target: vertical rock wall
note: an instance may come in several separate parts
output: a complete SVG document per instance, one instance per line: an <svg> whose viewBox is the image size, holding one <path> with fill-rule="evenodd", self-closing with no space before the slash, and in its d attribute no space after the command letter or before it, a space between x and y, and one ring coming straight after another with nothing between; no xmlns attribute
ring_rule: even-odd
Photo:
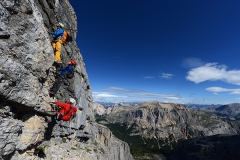
<svg viewBox="0 0 240 160"><path fill-rule="evenodd" d="M59 158L76 159L80 156L88 160L95 159L105 159L112 156L111 160L118 159L132 159L127 144L111 137L106 138L109 142L113 143L117 142L116 148L118 148L119 152L114 151L106 144L101 142L101 135L106 135L99 131L99 126L94 124L94 115L92 109L92 95L84 62L76 43L77 24L75 12L67 0L2 0L0 3L0 99L0 159L33 159L37 157L41 157L45 159L57 159ZM56 99L51 98L48 93L55 80L55 66L52 66L54 61L54 53L51 44L52 36L47 33L45 27L53 31L57 22L61 22L65 25L65 29L70 31L73 41L62 45L61 55L63 63L61 67L65 67L70 59L74 59L77 63L73 79L65 79L56 96ZM71 97L76 98L78 110L76 117L69 122L55 121L54 117L56 110L56 106L51 105L49 102L56 100L63 102ZM55 151L61 151L61 155Z"/></svg>

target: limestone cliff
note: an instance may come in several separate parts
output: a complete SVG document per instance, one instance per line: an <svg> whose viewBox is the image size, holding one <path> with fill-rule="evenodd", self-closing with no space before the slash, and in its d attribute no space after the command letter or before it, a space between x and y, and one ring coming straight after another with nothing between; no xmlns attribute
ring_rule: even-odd
<svg viewBox="0 0 240 160"><path fill-rule="evenodd" d="M102 115L106 114L106 110L103 105L97 103L93 103L93 106L94 114L98 115Z"/></svg>
<svg viewBox="0 0 240 160"><path fill-rule="evenodd" d="M82 56L76 43L77 23L75 13L68 0L2 0L0 3L0 66L0 159L33 159L39 156L46 159L80 159L103 159L121 159L123 160L132 158L127 144L115 138L108 129L96 124L92 108L92 96L89 82ZM73 41L63 44L61 54L64 68L70 59L74 59L77 63L73 79L65 79L63 84L56 95L56 99L52 99L48 93L55 80L55 66L52 66L54 61L54 53L51 45L52 37L46 31L45 27L53 31L57 22L62 22L67 30L70 31ZM71 97L76 98L78 111L76 117L69 122L57 121L55 124L54 117L57 108L50 104L51 101L56 100L64 102L70 98Z"/></svg>

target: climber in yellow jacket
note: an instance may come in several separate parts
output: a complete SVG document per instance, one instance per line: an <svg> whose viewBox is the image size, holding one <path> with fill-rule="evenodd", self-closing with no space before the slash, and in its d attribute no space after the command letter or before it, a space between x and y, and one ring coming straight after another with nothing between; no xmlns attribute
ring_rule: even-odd
<svg viewBox="0 0 240 160"><path fill-rule="evenodd" d="M53 35L53 39L54 39L52 43L52 46L54 51L55 59L54 57L54 62L58 63L62 63L61 58L61 52L62 40L61 40L64 33L63 29L64 27L65 26L61 23L57 23L56 25L57 29L55 32L50 32L47 28L47 32L48 32Z"/></svg>

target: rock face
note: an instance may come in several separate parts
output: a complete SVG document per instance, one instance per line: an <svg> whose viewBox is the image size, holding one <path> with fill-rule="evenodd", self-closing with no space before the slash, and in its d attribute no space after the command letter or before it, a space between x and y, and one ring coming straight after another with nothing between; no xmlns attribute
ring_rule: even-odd
<svg viewBox="0 0 240 160"><path fill-rule="evenodd" d="M221 106L215 109L214 112L215 114L227 117L230 119L234 119L235 121L235 119L240 120L240 104L238 103L231 103L233 104L229 104Z"/></svg>
<svg viewBox="0 0 240 160"><path fill-rule="evenodd" d="M107 113L106 110L103 105L97 103L93 103L93 106L94 114L99 115L103 115Z"/></svg>
<svg viewBox="0 0 240 160"><path fill-rule="evenodd" d="M48 159L56 159L60 158L77 159L81 156L89 160L94 159L105 159L110 156L113 159L132 159L127 144L115 138L107 136L111 133L105 128L104 134L99 132L103 126L96 125L92 105L92 96L88 77L82 57L75 41L76 40L77 24L75 12L67 0L50 0L46 1L38 0L4 0L0 2L0 108L0 159L33 159L39 156ZM65 25L65 29L70 31L73 41L62 45L61 57L63 62L62 67L65 67L70 59L74 59L77 63L73 79L65 79L56 96L56 99L52 99L48 93L55 80L55 74L56 66L52 66L54 61L54 53L51 44L52 36L47 33L45 27L53 31L57 22L61 22ZM55 121L55 117L56 107L48 103L54 100L63 102L69 99L71 97L76 98L78 111L76 117L69 122ZM108 144L102 143L102 136L105 137ZM63 151L60 154L56 153L57 150ZM99 145L95 148L94 143ZM115 146L109 144L115 144Z"/></svg>

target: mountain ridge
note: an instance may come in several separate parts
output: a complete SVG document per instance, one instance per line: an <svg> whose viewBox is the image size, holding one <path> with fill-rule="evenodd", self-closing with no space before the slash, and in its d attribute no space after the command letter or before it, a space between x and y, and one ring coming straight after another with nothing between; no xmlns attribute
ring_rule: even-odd
<svg viewBox="0 0 240 160"><path fill-rule="evenodd" d="M127 105L116 108L117 105L115 103L115 110L111 112L102 114L95 119L100 123L107 126L121 139L121 138L125 141L130 145L131 150L136 150L133 154L135 158L139 154L138 150L145 149L149 153L153 152L158 153L162 152L162 153L171 151L179 145L185 139L190 139L200 137L205 137L220 134L224 134L235 135L240 133L238 123L234 121L227 121L221 117L217 115L210 112L205 111L205 108L189 108L185 106L178 104L171 103L151 102L140 103L140 104L129 107Z"/></svg>

